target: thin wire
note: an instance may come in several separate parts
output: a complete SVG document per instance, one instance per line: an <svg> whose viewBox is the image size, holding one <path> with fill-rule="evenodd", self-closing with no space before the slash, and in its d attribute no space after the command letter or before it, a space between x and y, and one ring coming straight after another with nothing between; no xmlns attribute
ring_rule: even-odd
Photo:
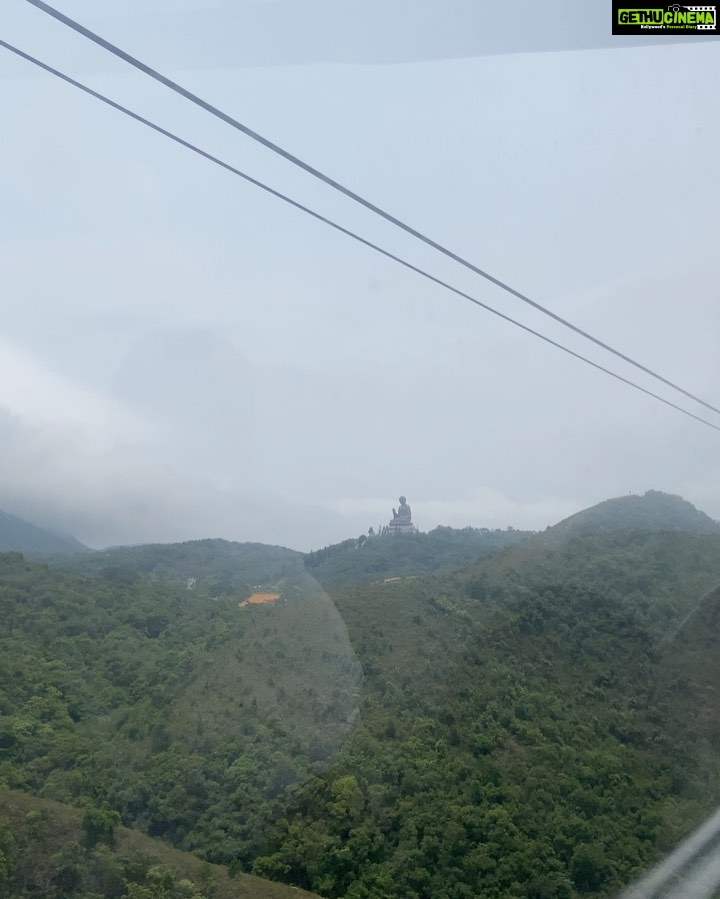
<svg viewBox="0 0 720 899"><path fill-rule="evenodd" d="M235 119L221 110L88 29L41 0L27 0L29 3L175 92L288 161L454 261L462 265L496 286L619 358L712 411L720 414L720 408L707 402L565 319L494 276L490 274L371 202Z"/></svg>
<svg viewBox="0 0 720 899"><path fill-rule="evenodd" d="M577 359L656 400L719 432L720 427L586 357L495 309L428 272L375 244L352 231L287 196L191 143L105 96L14 46L0 39L0 46L145 126L246 181L256 187L378 253L476 305L488 312L538 338Z"/></svg>

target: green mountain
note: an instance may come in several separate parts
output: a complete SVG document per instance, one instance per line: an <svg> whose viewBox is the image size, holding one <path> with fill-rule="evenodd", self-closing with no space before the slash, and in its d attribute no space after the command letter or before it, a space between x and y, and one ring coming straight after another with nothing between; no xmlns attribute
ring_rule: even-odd
<svg viewBox="0 0 720 899"><path fill-rule="evenodd" d="M677 627L671 630L663 645L664 666L666 674L664 699L668 704L678 707L678 712L686 718L691 734L697 734L708 740L713 749L717 752L720 748L720 710L715 695L720 675L720 656L718 652L717 635L720 631L720 587L715 587L702 595Z"/></svg>
<svg viewBox="0 0 720 899"><path fill-rule="evenodd" d="M479 558L527 539L534 533L514 530L458 529L439 527L430 532L398 537L362 537L345 541L304 555L284 547L210 539L171 544L152 544L114 547L70 559L64 556L51 557L47 561L53 566L111 580L133 582L138 575L185 588L191 581L193 590L211 596L232 596L243 598L258 587L274 587L284 581L304 581L309 576L325 587L452 571L470 564Z"/></svg>
<svg viewBox="0 0 720 899"><path fill-rule="evenodd" d="M108 899L162 897L166 899L301 899L312 899L314 894L240 874L230 879L226 868L205 863L191 854L183 853L138 832L119 826L112 814L95 809L83 810L0 788L0 897L8 899L68 897Z"/></svg>
<svg viewBox="0 0 720 899"><path fill-rule="evenodd" d="M189 552L199 583L210 582L230 554L242 561L251 550L209 541L150 551L147 573L104 562L93 578L27 562L15 554L0 559L0 782L13 790L91 810L101 824L116 812L122 823L214 864L311 891L328 899L501 899L567 899L613 895L684 836L720 801L720 718L713 699L718 673L717 640L720 606L720 534L630 529L543 542L541 534L481 558L459 571L322 588L303 570L302 557L272 547L252 574L247 566L225 594L185 588L191 572L175 555ZM281 599L267 606L237 606L248 580L278 589Z"/></svg>
<svg viewBox="0 0 720 899"><path fill-rule="evenodd" d="M544 542L558 542L579 536L617 531L645 530L656 531L676 531L705 534L720 534L720 524L680 497L658 491L648 491L643 495L629 495L608 500L573 515L550 528L541 536Z"/></svg>
<svg viewBox="0 0 720 899"><path fill-rule="evenodd" d="M91 552L88 548L73 537L50 532L27 522L13 515L0 511L0 552L19 552L36 555L59 554L65 555Z"/></svg>
<svg viewBox="0 0 720 899"><path fill-rule="evenodd" d="M515 544L532 536L533 532L520 531L510 528L502 530L439 527L429 532L387 537L376 536L351 539L304 555L306 570L327 588L397 577L416 576L451 571L469 565L478 558Z"/></svg>
<svg viewBox="0 0 720 899"><path fill-rule="evenodd" d="M70 559L60 556L47 560L54 566L84 574L100 576L109 581L133 583L139 576L187 588L189 582L192 590L211 596L235 596L243 598L257 586L269 587L285 580L304 580L305 574L301 554L287 548L254 543L240 543L217 539L205 539L180 543L114 547Z"/></svg>
<svg viewBox="0 0 720 899"><path fill-rule="evenodd" d="M255 870L279 878L289 865L294 882L320 884L308 862L314 858L310 844L322 835L328 846L340 845L356 859L352 878L334 880L328 895L357 895L347 883L363 882L367 896L559 896L611 895L689 830L720 798L717 764L718 740L712 726L678 690L675 656L693 657L697 639L691 632L682 651L672 636L703 594L720 582L720 538L702 535L644 533L629 540L614 534L583 538L533 560L522 544L452 576L343 589L333 593L367 677L360 712L362 725L321 784L312 784L299 796L284 824L275 829L271 852L255 862ZM339 825L317 813L338 780L356 786L354 813ZM368 843L377 849L368 862L360 861ZM698 636L712 644L713 635L698 627ZM711 682L714 660L703 683Z"/></svg>
<svg viewBox="0 0 720 899"><path fill-rule="evenodd" d="M120 811L124 820L185 849L202 849L211 860L246 865L258 851L266 823L284 812L287 792L307 777L314 763L332 758L356 715L361 673L340 616L325 595L312 584L290 584L277 602L268 606L240 608L234 598L215 599L141 578L134 582L81 577L27 562L15 553L0 558L0 783L68 804L94 802ZM224 831L215 816L233 825Z"/></svg>

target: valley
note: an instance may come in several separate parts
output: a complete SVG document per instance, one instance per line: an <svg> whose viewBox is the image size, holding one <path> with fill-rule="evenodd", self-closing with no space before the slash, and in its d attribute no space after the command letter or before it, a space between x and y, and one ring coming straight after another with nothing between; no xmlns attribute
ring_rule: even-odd
<svg viewBox="0 0 720 899"><path fill-rule="evenodd" d="M568 525L520 538L455 567L434 547L424 562L440 571L411 570L415 536L388 538L379 549L358 542L327 552L320 566L287 549L214 541L117 549L37 563L16 553L0 556L0 773L4 863L0 868L0 896L64 896L58 872L70 851L80 896L245 895L248 875L261 879L268 898L296 888L331 899L460 899L478 896L546 898L614 895L692 829L719 802L720 711L715 700L720 571L720 535L678 498L652 494L639 503L640 529L620 499L583 512L581 533ZM189 877L196 892L162 892L146 864L143 881L132 882L122 860L116 893L97 893L98 849L84 845L82 823L86 815L116 816L117 833L157 841L147 845L178 882ZM71 849L50 831L35 840L27 826L37 808L65 809L75 823ZM57 860L43 873L44 893L31 876L33 851ZM380 550L390 559L386 577L367 576ZM451 558L473 535L443 536ZM240 606L252 593L273 593L277 601ZM166 846L193 856L166 856Z"/></svg>

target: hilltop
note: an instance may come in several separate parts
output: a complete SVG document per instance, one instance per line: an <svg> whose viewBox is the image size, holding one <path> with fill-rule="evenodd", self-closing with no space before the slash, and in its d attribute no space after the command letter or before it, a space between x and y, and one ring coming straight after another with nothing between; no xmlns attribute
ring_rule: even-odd
<svg viewBox="0 0 720 899"><path fill-rule="evenodd" d="M189 580L193 589L205 595L245 597L256 585L270 586L287 579L296 581L305 577L301 554L287 548L256 543L241 543L218 539L206 539L177 543L114 547L73 558L57 557L47 560L54 566L84 574L102 577L110 582L133 583L139 576L187 588Z"/></svg>
<svg viewBox="0 0 720 899"><path fill-rule="evenodd" d="M256 586L270 588L288 581L296 583L311 577L325 588L395 577L424 575L455 570L470 564L479 558L527 539L534 533L510 528L503 530L439 527L427 533L417 533L395 537L361 536L305 554L283 547L252 543L240 543L217 539L196 540L181 543L115 547L72 558L57 556L48 560L53 566L118 582L132 583L137 576L185 587L192 581L192 589L209 596L236 596L243 599Z"/></svg>
<svg viewBox="0 0 720 899"><path fill-rule="evenodd" d="M59 554L65 555L92 552L89 548L73 537L68 535L57 534L34 525L6 512L0 511L0 552L18 552L36 555Z"/></svg>
<svg viewBox="0 0 720 899"><path fill-rule="evenodd" d="M400 577L414 577L445 573L472 565L480 559L521 543L531 552L585 535L640 530L720 534L720 524L680 497L650 490L642 496L630 496L611 499L579 512L539 534L510 527L505 529L438 527L430 531L393 536L364 535L303 554L284 547L247 542L239 543L217 538L178 543L115 547L68 557L69 548L47 559L51 565L112 580L131 582L138 575L180 586L191 582L193 589L210 596L247 596L255 587L272 588L286 580L298 581L309 575L327 589Z"/></svg>
<svg viewBox="0 0 720 899"><path fill-rule="evenodd" d="M538 539L542 542L559 542L583 535L635 530L658 531L677 531L702 534L720 534L720 524L679 496L652 490L642 495L630 495L607 500L573 515L546 530Z"/></svg>
<svg viewBox="0 0 720 899"><path fill-rule="evenodd" d="M448 527L439 527L426 533L418 532L406 535L361 537L344 541L306 554L304 558L306 570L326 588L398 577L417 576L451 571L467 566L479 558L532 537L534 532L516 530L512 528L491 530L486 528L473 528L455 529Z"/></svg>
<svg viewBox="0 0 720 899"><path fill-rule="evenodd" d="M394 578L441 574L471 566L478 560L521 544L527 554L534 556L541 548L556 546L579 537L598 534L634 531L675 531L699 534L720 534L720 524L680 497L656 491L648 491L642 496L633 495L608 500L577 513L540 533L511 529L459 528L439 527L429 532L396 536L362 536L304 554L305 569L327 589Z"/></svg>

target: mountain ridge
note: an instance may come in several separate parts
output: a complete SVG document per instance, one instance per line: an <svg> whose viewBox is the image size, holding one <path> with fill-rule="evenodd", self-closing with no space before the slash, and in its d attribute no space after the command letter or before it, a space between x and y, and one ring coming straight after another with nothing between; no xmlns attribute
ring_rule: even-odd
<svg viewBox="0 0 720 899"><path fill-rule="evenodd" d="M613 532L637 530L662 531L680 531L688 533L720 534L720 524L680 496L656 490L648 490L642 495L636 494L608 499L578 512L550 527L538 536L538 542L561 541L577 536Z"/></svg>
<svg viewBox="0 0 720 899"><path fill-rule="evenodd" d="M71 535L59 534L47 529L38 526L14 515L0 510L0 552L19 552L34 555L60 554L65 555L82 554L88 554L93 551Z"/></svg>

